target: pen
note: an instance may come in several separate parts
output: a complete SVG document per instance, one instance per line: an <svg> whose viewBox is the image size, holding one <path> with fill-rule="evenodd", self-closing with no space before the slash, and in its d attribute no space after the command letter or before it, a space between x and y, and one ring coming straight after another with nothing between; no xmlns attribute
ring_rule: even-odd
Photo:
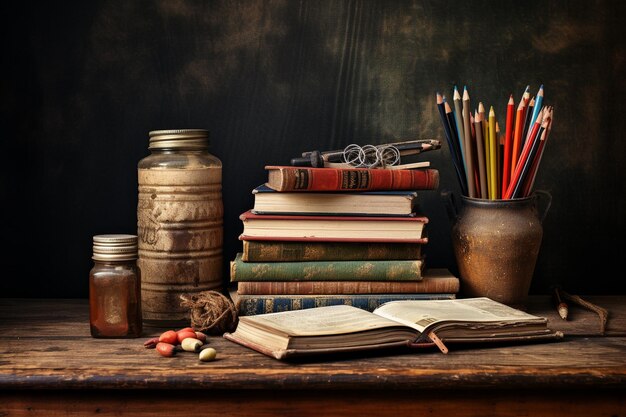
<svg viewBox="0 0 626 417"><path fill-rule="evenodd" d="M554 293L555 299L557 306L557 310L559 315L563 320L567 320L568 312L568 308L567 304L563 301L560 295L560 291L558 287L554 287Z"/></svg>

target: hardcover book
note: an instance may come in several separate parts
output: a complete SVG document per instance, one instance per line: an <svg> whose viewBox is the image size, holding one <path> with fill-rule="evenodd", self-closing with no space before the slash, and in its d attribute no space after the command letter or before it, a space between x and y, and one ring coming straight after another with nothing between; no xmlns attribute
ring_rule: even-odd
<svg viewBox="0 0 626 417"><path fill-rule="evenodd" d="M242 240L242 260L248 262L274 262L297 261L323 261L346 260L389 260L420 259L422 255L422 243L402 242L398 243L382 242L327 242L305 241L282 241Z"/></svg>
<svg viewBox="0 0 626 417"><path fill-rule="evenodd" d="M389 301L408 300L455 299L457 294L445 293L422 293L400 294L337 294L277 295L262 294L250 295L239 294L235 289L229 292L239 316L246 316L277 312L308 309L324 306L339 305L350 305L368 311L372 311L381 305Z"/></svg>
<svg viewBox="0 0 626 417"><path fill-rule="evenodd" d="M289 214L312 215L341 215L364 216L412 216L416 215L418 193L414 190L355 192L312 192L308 193L296 192L278 192L263 184L253 189L254 201L252 212L258 214Z"/></svg>
<svg viewBox="0 0 626 417"><path fill-rule="evenodd" d="M428 222L428 218L424 216L406 217L370 217L348 216L308 216L286 215L256 215L249 210L240 215L243 225L243 233L239 236L240 240L325 241L400 242L426 243L425 226Z"/></svg>
<svg viewBox="0 0 626 417"><path fill-rule="evenodd" d="M371 312L354 306L338 305L240 317L236 331L224 333L222 337L277 359L285 359L298 356L399 347L437 346L444 353L448 352L447 345L456 343L525 342L562 339L563 333L549 329L547 319L512 308L488 298L476 298L437 300L401 300L384 303Z"/></svg>
<svg viewBox="0 0 626 417"><path fill-rule="evenodd" d="M425 262L421 259L411 260L347 261L316 261L294 262L273 262L269 263L255 262L243 262L241 253L237 253L235 259L230 262L230 282L243 281L340 281L344 280L361 281L417 281L422 279L422 270Z"/></svg>
<svg viewBox="0 0 626 417"><path fill-rule="evenodd" d="M237 292L241 295L257 294L280 295L343 294L377 294L416 293L458 293L460 289L460 280L446 269L442 268L429 268L424 272L422 280L418 281L264 281L241 281L237 283Z"/></svg>
<svg viewBox="0 0 626 417"><path fill-rule="evenodd" d="M266 166L265 168L268 172L267 186L277 191L363 191L386 190L433 190L438 188L439 182L439 170L432 168L408 169L353 168L318 168L287 166Z"/></svg>

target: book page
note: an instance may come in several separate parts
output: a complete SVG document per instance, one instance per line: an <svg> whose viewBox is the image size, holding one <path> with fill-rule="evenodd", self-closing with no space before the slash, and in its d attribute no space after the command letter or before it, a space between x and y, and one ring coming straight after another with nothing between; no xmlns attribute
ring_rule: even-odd
<svg viewBox="0 0 626 417"><path fill-rule="evenodd" d="M253 316L246 316L240 317L240 321L244 321L249 325L268 330L282 332L291 336L311 336L341 334L390 327L397 327L398 323L353 306L342 305L320 307L313 310L309 309L297 310Z"/></svg>
<svg viewBox="0 0 626 417"><path fill-rule="evenodd" d="M455 322L503 323L508 322L515 323L533 321L544 323L545 319L510 307L487 298L475 298L448 300L421 300L395 301L384 304L374 310L374 314L393 320L411 327L423 333L426 328L442 321Z"/></svg>

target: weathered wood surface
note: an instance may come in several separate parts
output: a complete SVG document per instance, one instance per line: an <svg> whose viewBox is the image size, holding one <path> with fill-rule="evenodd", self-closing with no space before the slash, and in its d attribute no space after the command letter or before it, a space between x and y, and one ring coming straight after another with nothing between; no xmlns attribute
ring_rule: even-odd
<svg viewBox="0 0 626 417"><path fill-rule="evenodd" d="M609 309L608 337L587 337L574 334L593 334L598 324L593 315L575 309L571 322L563 322L556 314L547 297L533 299L529 306L530 312L543 312L551 321L552 327L567 332L564 341L536 344L481 347L453 347L450 354L444 355L434 350L380 352L355 355L340 355L289 362L280 362L217 337L210 337L210 344L218 350L218 361L206 363L199 362L195 353L182 352L173 358L161 358L155 351L143 348L143 341L151 336L159 334L162 329L150 329L140 339L92 339L89 334L86 300L32 300L0 299L0 389L58 388L143 389L325 389L333 390L376 389L447 389L494 387L501 389L542 389L613 388L624 389L626 385L626 365L625 310L623 297L592 297L588 298Z"/></svg>
<svg viewBox="0 0 626 417"><path fill-rule="evenodd" d="M426 393L380 389L376 390L325 391L301 390L288 392L275 390L219 391L174 391L117 390L113 392L105 390L79 391L39 391L34 395L28 391L0 392L0 415L39 417L125 416L129 415L147 417L234 416L267 417L286 416L309 417L332 416L452 416L456 417L515 416L556 416L579 417L602 416L624 416L626 411L625 397L611 391L597 392L590 396L586 391L555 390L546 395L542 391L520 392L515 390L453 391L430 391Z"/></svg>

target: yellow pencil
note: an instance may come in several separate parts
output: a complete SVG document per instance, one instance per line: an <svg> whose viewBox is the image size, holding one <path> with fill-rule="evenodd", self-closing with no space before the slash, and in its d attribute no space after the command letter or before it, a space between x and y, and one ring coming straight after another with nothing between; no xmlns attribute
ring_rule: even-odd
<svg viewBox="0 0 626 417"><path fill-rule="evenodd" d="M489 187L489 195L490 199L495 200L497 197L496 186L497 188L497 177L496 156L497 152L496 131L496 121L495 112L492 105L489 114L489 161L490 167L489 172L490 176Z"/></svg>

